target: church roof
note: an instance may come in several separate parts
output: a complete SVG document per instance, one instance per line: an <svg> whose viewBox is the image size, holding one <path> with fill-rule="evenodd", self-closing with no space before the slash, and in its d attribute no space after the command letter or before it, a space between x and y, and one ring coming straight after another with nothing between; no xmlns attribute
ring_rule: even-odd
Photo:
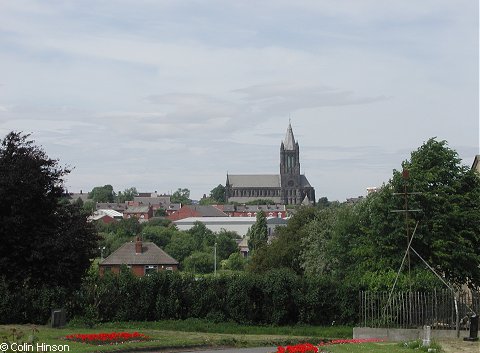
<svg viewBox="0 0 480 353"><path fill-rule="evenodd" d="M277 188L281 188L280 179L280 175L234 175L228 174L228 183L233 187L258 187Z"/></svg>
<svg viewBox="0 0 480 353"><path fill-rule="evenodd" d="M285 136L284 142L283 142L285 150L294 150L295 148L295 139L293 133L292 127L290 122Z"/></svg>
<svg viewBox="0 0 480 353"><path fill-rule="evenodd" d="M305 175L301 175L300 177L300 181L301 187L311 187L311 186Z"/></svg>

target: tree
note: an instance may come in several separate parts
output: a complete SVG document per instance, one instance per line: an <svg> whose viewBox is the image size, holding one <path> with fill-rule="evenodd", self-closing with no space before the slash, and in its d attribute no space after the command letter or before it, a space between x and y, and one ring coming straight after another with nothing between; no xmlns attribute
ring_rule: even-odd
<svg viewBox="0 0 480 353"><path fill-rule="evenodd" d="M137 189L135 187L132 187L125 189L123 192L119 191L117 196L116 197L116 202L123 203L127 201L131 201L135 199L133 198L138 195Z"/></svg>
<svg viewBox="0 0 480 353"><path fill-rule="evenodd" d="M286 227L276 227L276 236L268 246L256 250L251 257L248 267L250 271L257 272L265 272L282 267L291 269L298 273L303 273L302 264L300 257L302 246L302 239L307 236L307 228L310 222L315 219L318 212L316 208L310 207L299 207L295 215L289 219Z"/></svg>
<svg viewBox="0 0 480 353"><path fill-rule="evenodd" d="M214 272L214 256L213 251L211 252L200 251L196 251L184 259L183 265L185 270L193 273L210 273Z"/></svg>
<svg viewBox="0 0 480 353"><path fill-rule="evenodd" d="M480 176L467 167L462 165L457 153L448 147L447 142L430 139L419 148L411 153L410 159L403 162L402 167L408 171L408 178L395 169L392 179L377 192L370 195L357 205L344 207L336 214L329 217L317 219L309 228L308 238L303 245L303 254L304 266L307 273L316 273L331 274L338 279L348 277L353 282L360 282L374 273L384 275L398 270L407 247L406 226L411 237L418 221L418 226L412 241L412 247L440 274L445 276L449 282L458 286L467 284L471 287L480 287L480 220L478 216L480 208ZM408 263L413 274L424 276L427 267L420 258L411 251L404 272L408 273ZM412 212L406 220L404 213L391 212L404 209L405 201L401 194L405 190L416 193L408 195L409 209L418 209L422 212Z"/></svg>
<svg viewBox="0 0 480 353"><path fill-rule="evenodd" d="M190 233L180 231L173 234L170 241L166 246L164 250L170 255L178 261L181 262L193 252L197 249L195 245L195 241L193 237Z"/></svg>
<svg viewBox="0 0 480 353"><path fill-rule="evenodd" d="M115 196L112 185L103 185L105 186L100 186L94 187L90 193L88 198L93 200L95 202L109 203L114 202Z"/></svg>
<svg viewBox="0 0 480 353"><path fill-rule="evenodd" d="M227 258L233 253L238 252L238 246L235 240L239 237L236 232L228 231L222 229L220 232L216 233L217 253L218 259L222 260Z"/></svg>
<svg viewBox="0 0 480 353"><path fill-rule="evenodd" d="M179 231L173 227L167 227L148 225L143 228L142 233L141 233L144 241L150 241L155 243L158 247L164 248L170 241L173 235Z"/></svg>
<svg viewBox="0 0 480 353"><path fill-rule="evenodd" d="M29 140L29 135L15 132L10 132L0 143L0 234L2 245L0 249L0 271L10 283L25 283L33 285L41 284L74 287L78 285L82 276L90 265L90 260L94 255L97 238L95 229L86 222L86 216L77 205L69 205L60 201L65 191L63 187L63 177L69 173L69 168L59 167L58 160L50 159L41 148L34 145L34 141Z"/></svg>
<svg viewBox="0 0 480 353"><path fill-rule="evenodd" d="M249 237L248 244L250 251L254 251L266 245L267 245L268 235L268 231L266 217L264 211L259 211L261 212L257 212L256 221L249 230L248 235Z"/></svg>
<svg viewBox="0 0 480 353"><path fill-rule="evenodd" d="M392 189L398 192L403 190L404 183L408 183L408 190L422 193L413 198L411 207L420 208L422 212L413 216L411 230L414 222L419 221L418 229L412 245L424 258L450 281L458 285L467 284L471 286L480 286L480 219L479 215L480 207L480 176L468 167L462 165L457 152L449 148L446 141L438 141L432 138L411 154L411 158L403 163L403 168L409 170L409 179L403 179L401 171L395 171L390 184ZM406 248L406 238L403 234L404 246Z"/></svg>
<svg viewBox="0 0 480 353"><path fill-rule="evenodd" d="M210 198L217 202L218 203L224 203L226 202L225 197L226 192L225 194L226 187L220 184L217 187L213 188L210 192Z"/></svg>
<svg viewBox="0 0 480 353"><path fill-rule="evenodd" d="M180 188L172 194L171 198L171 202L173 203L177 203L186 204L186 205L191 204L190 195L190 190L186 188L182 189L183 188Z"/></svg>
<svg viewBox="0 0 480 353"><path fill-rule="evenodd" d="M195 222L193 227L188 230L187 229L187 233L191 234L193 238L195 249L199 250L203 249L209 246L213 246L215 241L215 234L209 229L208 229L204 223L198 221Z"/></svg>
<svg viewBox="0 0 480 353"><path fill-rule="evenodd" d="M246 265L246 261L244 257L238 252L233 252L226 260L222 261L223 267L228 270L238 271L242 271L244 270Z"/></svg>

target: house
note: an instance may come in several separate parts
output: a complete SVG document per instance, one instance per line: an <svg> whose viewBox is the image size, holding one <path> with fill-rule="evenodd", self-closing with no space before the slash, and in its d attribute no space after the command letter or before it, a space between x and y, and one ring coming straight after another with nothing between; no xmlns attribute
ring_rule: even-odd
<svg viewBox="0 0 480 353"><path fill-rule="evenodd" d="M88 197L89 196L88 192L84 194L82 190L80 190L80 193L67 193L67 198L73 203L78 201L79 198L83 203L84 203L89 200Z"/></svg>
<svg viewBox="0 0 480 353"><path fill-rule="evenodd" d="M100 275L103 275L108 272L119 273L121 266L126 265L136 276L142 276L147 275L152 272L165 271L172 271L178 269L179 262L173 258L155 244L152 242L143 242L138 236L135 242L127 242L105 259L99 263L100 271Z"/></svg>
<svg viewBox="0 0 480 353"><path fill-rule="evenodd" d="M88 221L95 222L101 222L105 224L109 224L115 222L116 220L112 217L106 214L95 214L93 215L88 217Z"/></svg>
<svg viewBox="0 0 480 353"><path fill-rule="evenodd" d="M193 217L227 217L227 214L212 206L208 205L185 205L180 208L177 212L170 214L167 218L173 221Z"/></svg>
<svg viewBox="0 0 480 353"><path fill-rule="evenodd" d="M138 222L143 222L147 221L151 218L153 217L153 210L152 206L132 206L134 207L130 207L123 212L123 218L126 219L132 218L136 218L140 221Z"/></svg>
<svg viewBox="0 0 480 353"><path fill-rule="evenodd" d="M241 255L245 258L247 258L249 254L249 250L248 243L249 237L245 237L239 241L238 244L239 251Z"/></svg>

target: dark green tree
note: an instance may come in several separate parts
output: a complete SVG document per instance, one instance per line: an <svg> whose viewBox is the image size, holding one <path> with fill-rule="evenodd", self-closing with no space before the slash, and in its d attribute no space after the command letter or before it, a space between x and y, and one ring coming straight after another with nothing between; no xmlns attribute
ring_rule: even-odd
<svg viewBox="0 0 480 353"><path fill-rule="evenodd" d="M112 185L105 185L103 186L98 186L93 188L92 190L89 194L89 199L91 199L95 202L114 202L115 196Z"/></svg>
<svg viewBox="0 0 480 353"><path fill-rule="evenodd" d="M169 243L166 245L164 250L170 255L178 261L181 262L196 250L197 250L195 243L194 237L189 233L182 231L173 234Z"/></svg>
<svg viewBox="0 0 480 353"><path fill-rule="evenodd" d="M210 198L217 202L218 203L224 203L226 202L225 197L225 186L224 186L220 184L217 187L213 188L210 192Z"/></svg>
<svg viewBox="0 0 480 353"><path fill-rule="evenodd" d="M211 230L206 227L204 223L196 221L192 228L187 231L193 238L195 249L200 250L206 248L204 247L213 246L215 241L215 234Z"/></svg>
<svg viewBox="0 0 480 353"><path fill-rule="evenodd" d="M41 284L74 287L78 285L82 276L90 265L90 259L94 257L97 235L95 229L86 222L86 216L77 205L60 202L64 193L63 178L69 173L69 169L58 166L58 160L52 159L26 135L12 131L0 142L0 200L0 234L2 245L0 249L0 271L10 283L29 283L33 285Z"/></svg>
<svg viewBox="0 0 480 353"><path fill-rule="evenodd" d="M190 199L190 190L186 188L179 188L174 192L171 197L171 202L174 203L179 203L187 205L191 204L192 202Z"/></svg>
<svg viewBox="0 0 480 353"><path fill-rule="evenodd" d="M254 253L250 260L248 268L254 272L264 272L282 267L291 269L298 273L303 272L300 256L302 248L302 241L307 235L307 228L310 222L314 220L318 212L316 208L310 207L300 207L292 218L289 219L286 227L277 227L275 231L276 236L268 246L260 248Z"/></svg>
<svg viewBox="0 0 480 353"><path fill-rule="evenodd" d="M261 211L256 214L256 221L249 230L248 235L249 237L248 244L250 251L255 251L258 249L267 245L268 235L267 220L266 220L265 212Z"/></svg>
<svg viewBox="0 0 480 353"><path fill-rule="evenodd" d="M400 171L395 171L390 184L392 189L401 193L406 182L409 191L422 192L412 198L411 208L420 208L423 212L412 215L411 230L415 221L419 221L418 229L412 245L424 258L450 281L458 285L467 284L471 286L480 286L480 216L480 178L478 174L466 166L462 165L457 152L449 148L446 141L438 141L432 138L411 154L411 158L403 163L403 168L409 170L409 179L404 179ZM404 247L406 247L406 239L404 231L399 237L403 238Z"/></svg>
<svg viewBox="0 0 480 353"><path fill-rule="evenodd" d="M240 238L236 232L222 230L216 234L217 252L217 256L219 260L223 260L228 258L231 254L239 251L237 243L234 239Z"/></svg>
<svg viewBox="0 0 480 353"><path fill-rule="evenodd" d="M376 193L370 195L359 204L341 209L338 214L325 218L320 218L311 225L309 239L304 243L303 257L305 269L309 272L319 272L328 273L339 278L350 277L352 281L358 282L374 273L378 276L389 276L398 270L407 247L406 231L408 226L410 237L418 221L418 227L412 241L412 247L440 274L445 276L449 282L458 286L466 284L472 287L480 287L480 219L478 215L480 211L480 176L466 166L462 165L457 153L448 147L447 142L430 139L412 153L410 159L403 162L402 167L408 171L408 177L395 169L392 179ZM425 277L426 265L411 251L410 260L403 270L407 272L409 267L413 274L410 278ZM417 193L408 196L409 209L418 209L422 212L411 213L407 220L404 213L394 213L393 210L403 210L405 201L401 193L405 191Z"/></svg>
<svg viewBox="0 0 480 353"><path fill-rule="evenodd" d="M213 251L209 252L201 251L195 251L190 255L186 258L185 258L183 262L183 266L184 270L189 272L196 273L202 273L202 274L214 272L214 255Z"/></svg>
<svg viewBox="0 0 480 353"><path fill-rule="evenodd" d="M136 187L132 187L125 189L122 193L120 190L116 196L116 202L123 203L127 201L131 201L135 199L133 198L138 195L138 193Z"/></svg>

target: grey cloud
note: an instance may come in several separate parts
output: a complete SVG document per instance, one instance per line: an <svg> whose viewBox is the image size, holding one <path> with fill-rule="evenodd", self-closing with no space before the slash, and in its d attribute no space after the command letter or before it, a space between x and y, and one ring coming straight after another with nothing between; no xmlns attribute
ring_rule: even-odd
<svg viewBox="0 0 480 353"><path fill-rule="evenodd" d="M302 85L294 83L281 83L283 84L261 85L257 85L236 90L235 92L243 94L245 101L262 106L265 111L273 112L290 112L299 109L312 108L328 106L337 106L366 104L389 99L390 98L382 95L367 97L357 96L354 91L341 90L325 86L318 86Z"/></svg>

